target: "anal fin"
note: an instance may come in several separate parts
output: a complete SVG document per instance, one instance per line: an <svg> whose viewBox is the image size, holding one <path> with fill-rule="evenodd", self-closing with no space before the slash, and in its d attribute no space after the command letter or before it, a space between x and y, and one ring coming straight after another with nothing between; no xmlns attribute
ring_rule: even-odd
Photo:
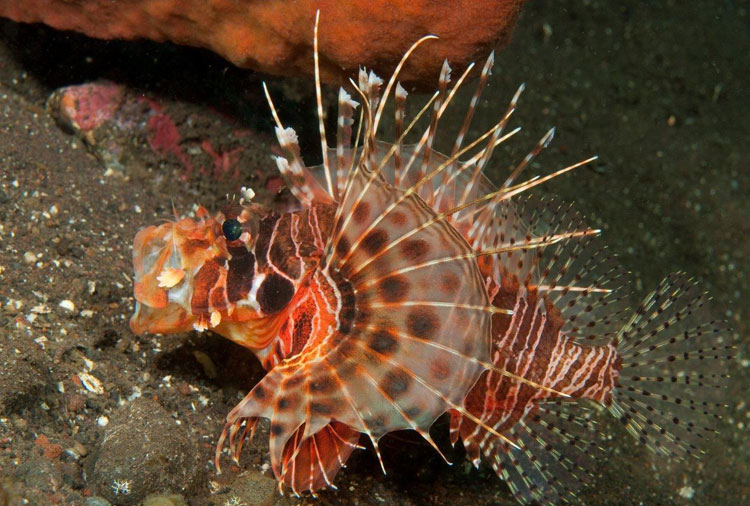
<svg viewBox="0 0 750 506"><path fill-rule="evenodd" d="M304 491L314 491L328 487L336 489L332 482L338 472L346 463L353 450L361 448L358 443L361 433L352 429L343 423L333 421L311 436L304 437L305 425L301 426L287 442L282 455L282 482L297 494Z"/></svg>

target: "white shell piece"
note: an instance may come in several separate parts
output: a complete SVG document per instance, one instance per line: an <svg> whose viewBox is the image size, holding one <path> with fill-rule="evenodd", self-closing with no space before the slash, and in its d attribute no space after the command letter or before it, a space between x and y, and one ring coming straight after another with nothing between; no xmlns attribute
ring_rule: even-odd
<svg viewBox="0 0 750 506"><path fill-rule="evenodd" d="M71 312L75 311L75 305L72 300L66 299L61 301L58 305L60 307L66 310Z"/></svg>
<svg viewBox="0 0 750 506"><path fill-rule="evenodd" d="M86 372L82 372L77 375L80 379L82 384L87 391L100 395L104 393L104 389L100 380L94 376Z"/></svg>

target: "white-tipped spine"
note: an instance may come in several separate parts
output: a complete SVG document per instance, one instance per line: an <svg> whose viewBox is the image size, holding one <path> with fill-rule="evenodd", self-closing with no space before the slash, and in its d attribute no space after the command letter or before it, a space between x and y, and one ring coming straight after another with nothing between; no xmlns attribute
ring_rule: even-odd
<svg viewBox="0 0 750 506"><path fill-rule="evenodd" d="M341 87L339 91L338 103L339 107L339 114L337 122L337 144L336 151L337 155L336 186L336 195L333 196L338 200L342 197L345 190L348 165L346 157L346 150L350 150L352 133L353 118L353 110L360 105ZM352 152L351 154L352 158L356 154Z"/></svg>
<svg viewBox="0 0 750 506"><path fill-rule="evenodd" d="M331 167L328 157L328 149L324 121L324 114L322 100L322 95L320 74L319 53L319 39L318 34L320 13L319 9L316 13L314 29L314 56L315 78L316 99L318 116L318 121L323 164L326 180L327 190L332 198L334 197L334 192L333 188Z"/></svg>

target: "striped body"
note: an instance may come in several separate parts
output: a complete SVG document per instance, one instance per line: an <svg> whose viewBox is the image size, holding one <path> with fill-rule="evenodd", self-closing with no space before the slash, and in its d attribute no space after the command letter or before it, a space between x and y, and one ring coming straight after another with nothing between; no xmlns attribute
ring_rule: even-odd
<svg viewBox="0 0 750 506"><path fill-rule="evenodd" d="M500 315L493 316L493 362L496 366L575 399L587 399L608 405L622 365L614 345L593 346L577 343L562 331L563 321L558 310L533 288L507 282L498 287L492 303L500 307L513 307L513 315L509 317ZM483 422L501 433L506 433L523 418L534 416L538 410L537 403L560 396L525 384L516 382L492 371L486 371L467 396L464 405ZM451 433L454 444L461 437L471 460L478 464L483 446L492 448L485 432L475 423L452 412Z"/></svg>

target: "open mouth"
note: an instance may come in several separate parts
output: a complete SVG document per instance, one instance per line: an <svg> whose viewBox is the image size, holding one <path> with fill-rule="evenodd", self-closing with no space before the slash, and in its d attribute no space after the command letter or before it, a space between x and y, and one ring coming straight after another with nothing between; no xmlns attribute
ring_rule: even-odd
<svg viewBox="0 0 750 506"><path fill-rule="evenodd" d="M182 306L175 303L169 303L166 307L158 308L154 308L140 302L136 302L134 313L130 320L130 328L135 334L152 333L158 334L163 333L185 332L193 329L193 319Z"/></svg>
<svg viewBox="0 0 750 506"><path fill-rule="evenodd" d="M130 326L133 332L139 334L147 332L154 333L178 332L192 328L191 314L179 302L187 284L184 280L174 290L174 294L164 286L161 275L165 268L179 267L180 257L172 243L173 223L166 223L157 227L151 226L139 231L134 240L133 249L133 261L135 274L134 291L136 301L135 310L130 322Z"/></svg>

